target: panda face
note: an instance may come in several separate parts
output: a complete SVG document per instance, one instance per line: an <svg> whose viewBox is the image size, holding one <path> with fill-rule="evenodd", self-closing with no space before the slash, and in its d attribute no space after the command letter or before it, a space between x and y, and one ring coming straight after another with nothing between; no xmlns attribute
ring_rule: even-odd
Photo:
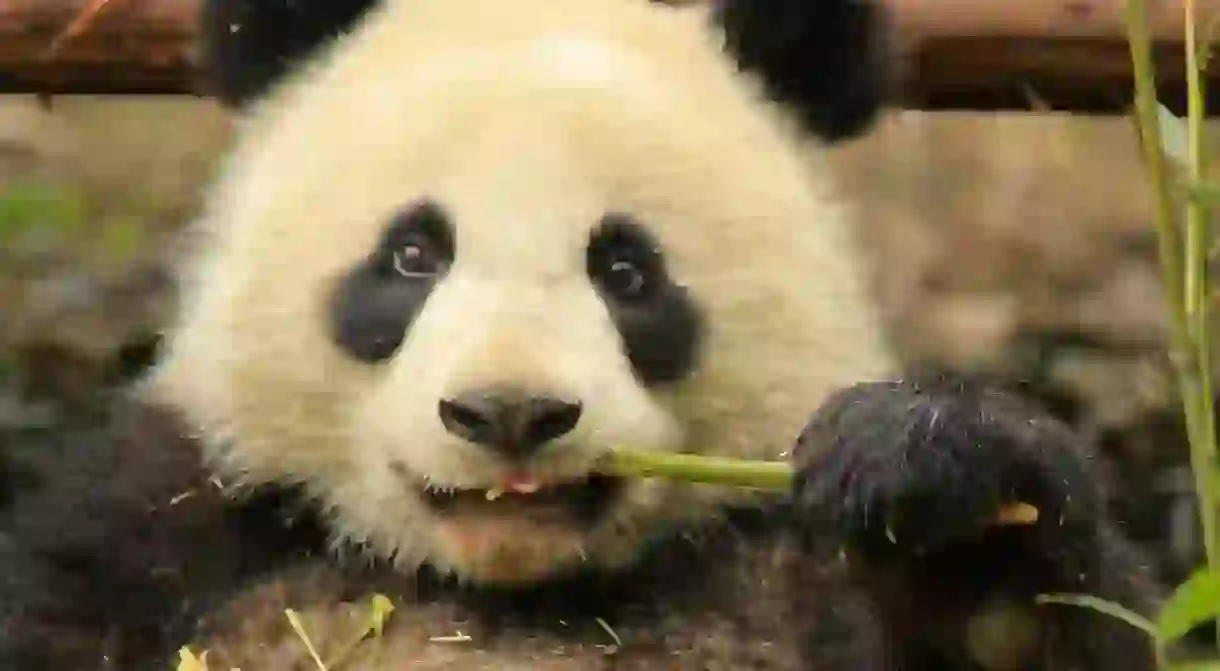
<svg viewBox="0 0 1220 671"><path fill-rule="evenodd" d="M285 88L250 118L205 214L205 246L153 385L202 429L221 479L304 484L331 513L336 534L410 566L426 561L476 582L530 582L584 563L613 567L630 561L654 534L705 518L724 500L749 493L648 480L624 481L591 473L595 460L615 446L780 459L826 390L890 364L835 205L779 115L756 97L697 24L676 13L616 27L573 15L581 29L457 48L428 47L419 34L406 40L397 26L423 22L383 16L332 53L305 82Z"/></svg>
<svg viewBox="0 0 1220 671"><path fill-rule="evenodd" d="M425 510L436 553L456 567L469 557L495 557L479 561L479 575L491 571L528 578L549 566L520 568L520 563L545 558L547 546L578 554L584 537L610 518L626 489L620 479L590 474L592 461L615 443L676 450L681 438L680 421L653 396L653 389L676 385L695 370L701 338L701 308L689 291L668 274L664 249L644 224L623 213L608 213L582 226L573 221L573 234L548 242L545 227L537 240L504 236L462 223L442 205L424 199L396 215L368 255L336 280L328 308L332 342L342 355L381 370L387 379L369 399L358 422L363 472L386 472L394 478L389 487L414 495Z"/></svg>

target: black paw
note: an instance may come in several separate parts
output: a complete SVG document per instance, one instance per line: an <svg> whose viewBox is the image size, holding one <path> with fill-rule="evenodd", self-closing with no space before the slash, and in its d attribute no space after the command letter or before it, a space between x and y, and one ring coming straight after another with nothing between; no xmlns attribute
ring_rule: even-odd
<svg viewBox="0 0 1220 671"><path fill-rule="evenodd" d="M1014 396L956 381L933 379L863 383L832 394L805 428L794 451L797 473L793 502L802 528L820 541L830 538L873 559L931 552L1017 526L1037 534L1060 534L1070 529L1093 528L1098 520L1100 493L1080 441L1067 426Z"/></svg>

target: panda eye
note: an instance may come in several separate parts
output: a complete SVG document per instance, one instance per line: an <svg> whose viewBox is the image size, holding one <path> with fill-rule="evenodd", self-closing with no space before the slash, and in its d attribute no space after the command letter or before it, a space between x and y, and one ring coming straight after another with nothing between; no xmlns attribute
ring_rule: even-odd
<svg viewBox="0 0 1220 671"><path fill-rule="evenodd" d="M417 242L412 242L403 245L393 253L392 261L395 272L399 275L406 278L423 278L435 276L441 271L442 265L437 254L430 250L428 245Z"/></svg>
<svg viewBox="0 0 1220 671"><path fill-rule="evenodd" d="M620 298L632 298L640 295L643 291L647 282L646 278L643 272L633 261L624 259L612 261L603 279L603 284L607 291Z"/></svg>
<svg viewBox="0 0 1220 671"><path fill-rule="evenodd" d="M619 301L628 302L644 300L654 295L656 287L665 281L665 270L660 248L645 228L626 215L614 214L606 216L591 236L587 250L588 275L603 293Z"/></svg>
<svg viewBox="0 0 1220 671"><path fill-rule="evenodd" d="M434 278L446 272L454 257L454 243L452 230L446 213L437 205L427 200L413 205L396 215L386 232L374 256L375 267L384 278L417 280Z"/></svg>

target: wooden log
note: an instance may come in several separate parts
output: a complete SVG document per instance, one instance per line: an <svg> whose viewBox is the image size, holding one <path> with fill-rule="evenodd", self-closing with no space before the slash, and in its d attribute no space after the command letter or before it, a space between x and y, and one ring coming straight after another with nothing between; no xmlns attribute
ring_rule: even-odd
<svg viewBox="0 0 1220 671"><path fill-rule="evenodd" d="M0 0L0 93L193 93L201 91L195 51L195 23L200 0Z"/></svg>
<svg viewBox="0 0 1220 671"><path fill-rule="evenodd" d="M1060 109L1096 113L1125 112L1130 100L1131 67L1124 35L1123 0L885 0L893 9L895 38L902 56L898 103L915 109ZM0 93L203 93L195 53L195 20L200 0L0 0ZM1182 0L1149 0L1150 23L1157 45L1159 74L1166 103L1177 111L1183 108ZM1220 0L1196 0L1202 16L1220 18ZM1220 96L1220 85L1212 76L1211 96Z"/></svg>
<svg viewBox="0 0 1220 671"><path fill-rule="evenodd" d="M928 109L1054 109L1098 113L1126 112L1131 102L1132 71L1125 33L1125 0L885 0L893 10L895 37L902 54L901 101L906 107ZM1185 111L1185 73L1183 0L1146 0L1149 28L1153 38L1158 81L1164 104L1181 114ZM1220 37L1220 0L1196 0L1196 10L1214 37ZM1209 112L1220 109L1220 79L1215 72L1208 72Z"/></svg>

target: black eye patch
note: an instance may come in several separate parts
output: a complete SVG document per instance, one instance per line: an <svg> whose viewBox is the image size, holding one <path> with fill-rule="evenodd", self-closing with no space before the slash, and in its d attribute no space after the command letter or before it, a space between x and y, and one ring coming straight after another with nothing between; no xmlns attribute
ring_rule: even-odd
<svg viewBox="0 0 1220 671"><path fill-rule="evenodd" d="M425 200L410 206L394 217L375 249L360 263L339 278L330 296L329 315L332 341L355 359L371 363L386 360L395 354L405 338L408 330L435 286L447 273L455 258L455 241L452 225L445 211L438 204Z"/></svg>
<svg viewBox="0 0 1220 671"><path fill-rule="evenodd" d="M646 384L651 385L677 381L688 374L695 366L702 333L702 317L697 305L686 289L675 284L668 275L660 245L647 229L627 215L614 213L606 215L592 233L586 251L587 274L602 298L622 339L627 356L638 377Z"/></svg>

